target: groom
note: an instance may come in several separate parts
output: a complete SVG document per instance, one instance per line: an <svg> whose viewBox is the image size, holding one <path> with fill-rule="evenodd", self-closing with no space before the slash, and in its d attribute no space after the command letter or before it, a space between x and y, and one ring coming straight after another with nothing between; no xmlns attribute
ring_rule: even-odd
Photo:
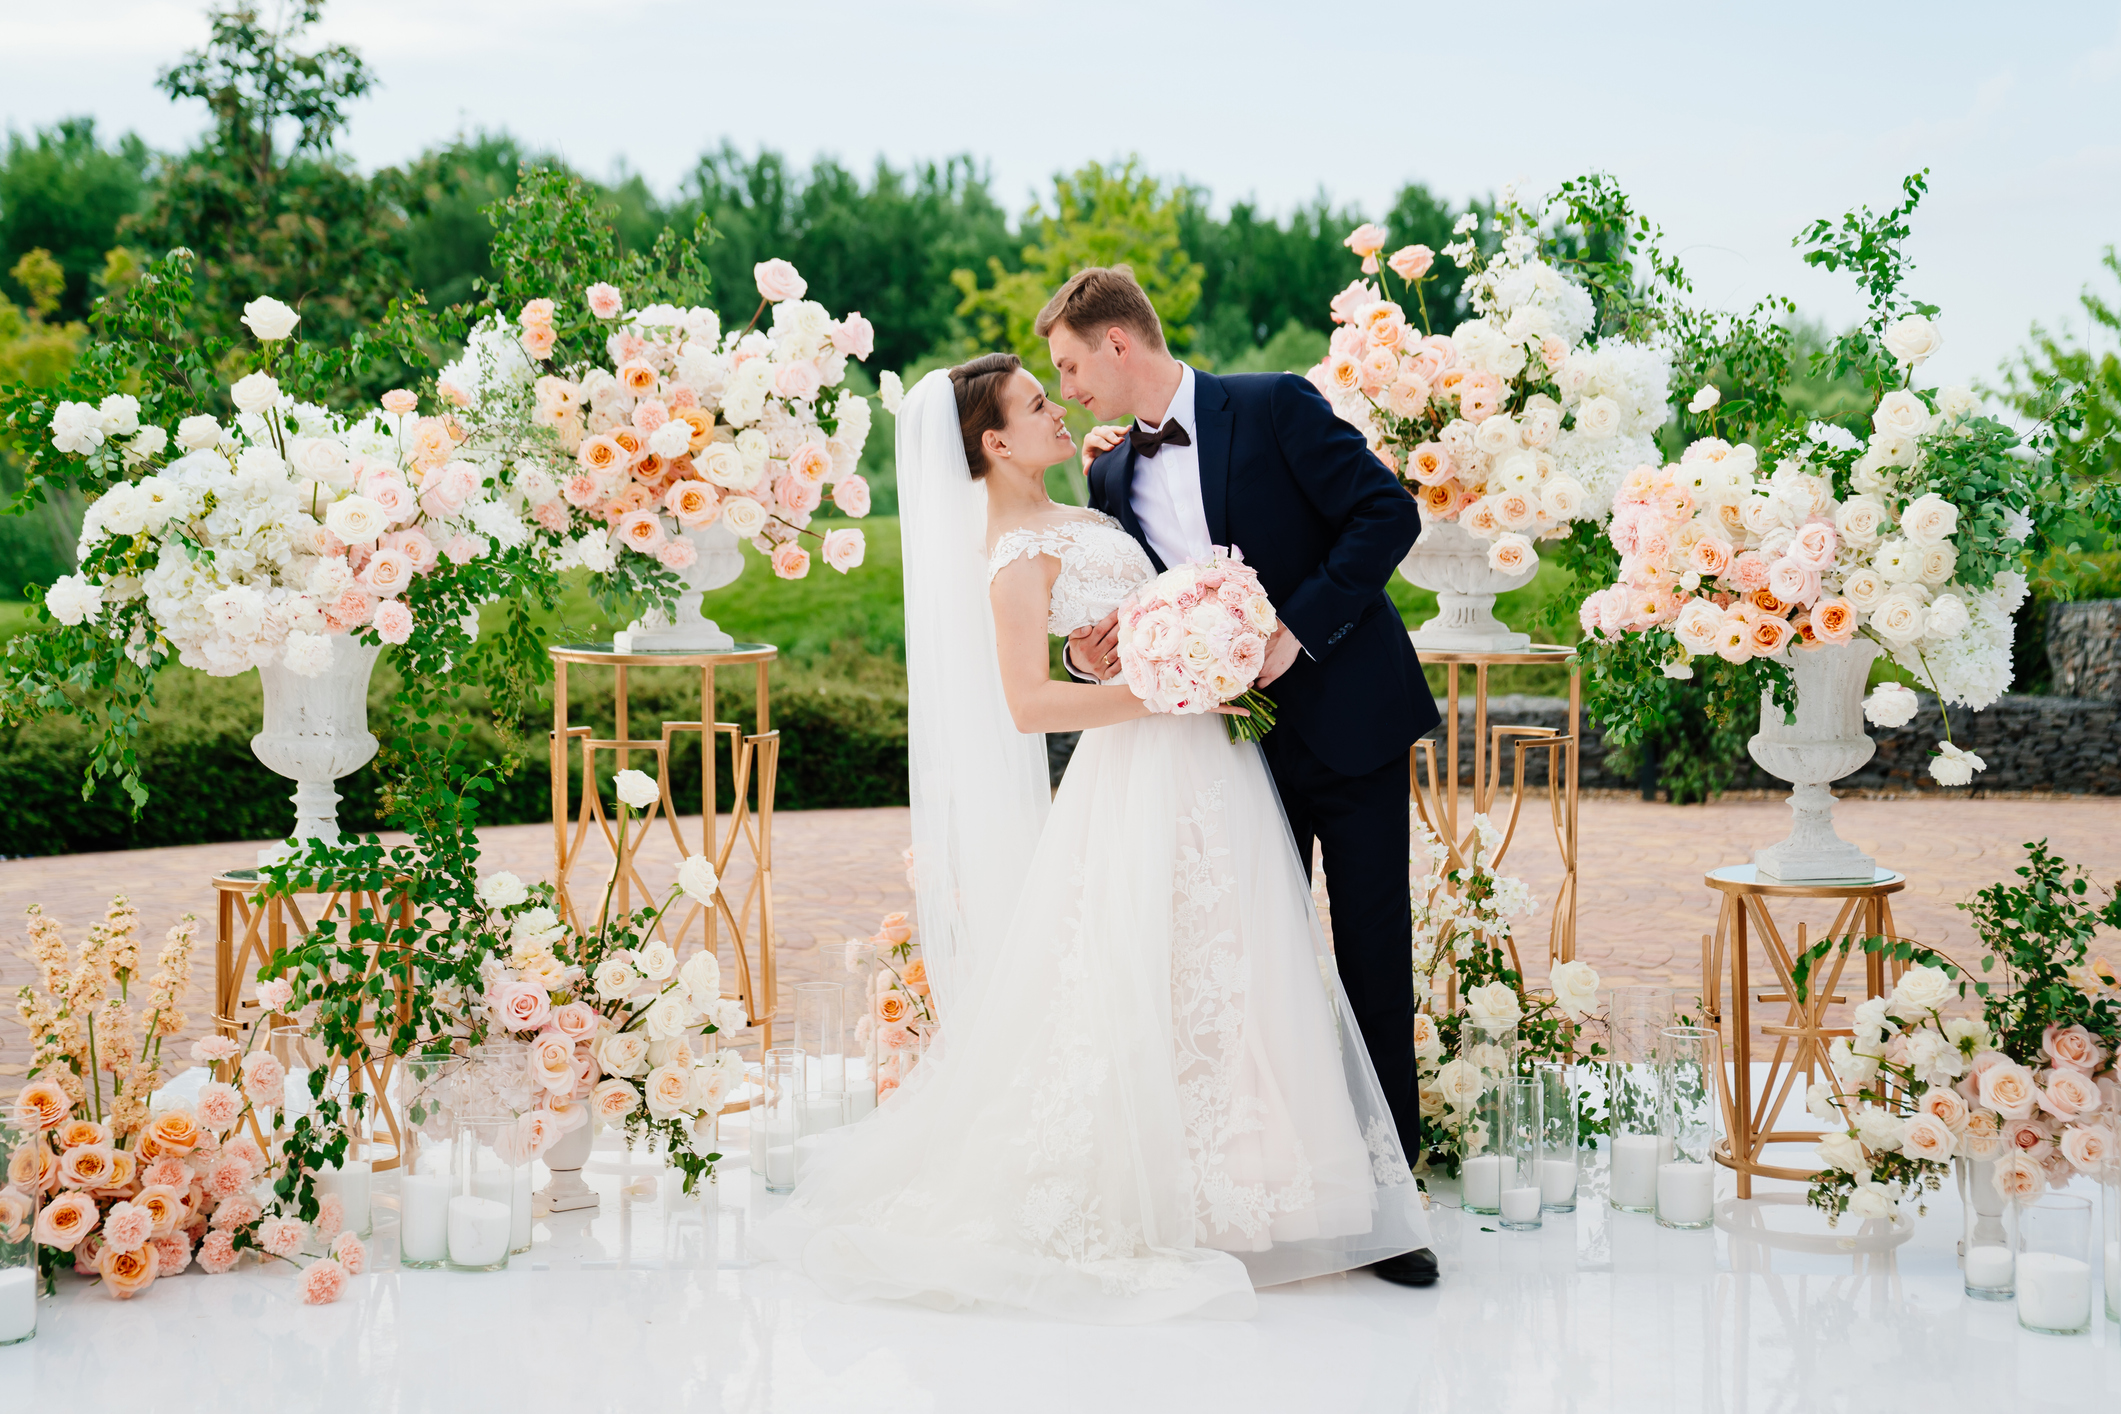
<svg viewBox="0 0 2121 1414"><path fill-rule="evenodd" d="M1180 363L1167 351L1158 316L1127 266L1083 269L1068 280L1037 316L1036 333L1047 338L1063 395L1108 423L1132 419L1127 440L1094 461L1089 472L1091 506L1114 517L1147 549L1158 571L1233 545L1256 570L1280 617L1258 683L1278 705L1278 725L1261 744L1308 874L1316 838L1327 874L1336 964L1409 1158L1419 1149L1409 893L1408 750L1439 718L1408 635L1384 588L1421 531L1418 506L1352 427L1304 379L1283 373L1213 376ZM1116 614L1072 636L1066 650L1071 672L1103 679L1117 671ZM1428 1285L1437 1278L1434 1255L1425 1249L1376 1264L1377 1275L1404 1285Z"/></svg>

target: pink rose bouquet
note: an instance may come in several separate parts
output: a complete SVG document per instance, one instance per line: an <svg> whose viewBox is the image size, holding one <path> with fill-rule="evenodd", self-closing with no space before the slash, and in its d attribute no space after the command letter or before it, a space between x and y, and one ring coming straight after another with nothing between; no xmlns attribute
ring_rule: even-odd
<svg viewBox="0 0 2121 1414"><path fill-rule="evenodd" d="M1274 724L1274 703L1252 687L1264 665L1266 645L1279 620L1258 579L1234 546L1226 555L1218 547L1208 559L1168 569L1136 594L1120 611L1119 642L1121 664L1129 688L1156 712L1193 715L1235 701L1252 715L1225 718L1231 740L1259 741Z"/></svg>

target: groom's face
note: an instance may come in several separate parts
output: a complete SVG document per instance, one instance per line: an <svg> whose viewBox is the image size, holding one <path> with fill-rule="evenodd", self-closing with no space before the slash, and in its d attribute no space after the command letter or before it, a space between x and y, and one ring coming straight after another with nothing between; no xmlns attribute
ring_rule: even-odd
<svg viewBox="0 0 2121 1414"><path fill-rule="evenodd" d="M1114 329L1093 340L1065 325L1056 325L1049 336L1049 351L1060 380L1060 396L1085 408L1101 421L1122 421L1132 416L1131 399L1126 395L1132 381L1126 359L1127 345L1123 330Z"/></svg>

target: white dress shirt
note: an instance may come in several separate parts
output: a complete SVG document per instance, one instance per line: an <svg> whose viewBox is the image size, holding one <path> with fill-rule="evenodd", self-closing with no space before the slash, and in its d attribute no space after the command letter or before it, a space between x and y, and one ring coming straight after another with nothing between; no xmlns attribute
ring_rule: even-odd
<svg viewBox="0 0 2121 1414"><path fill-rule="evenodd" d="M1191 445L1164 444L1153 457L1135 456L1130 505L1151 548L1167 568L1208 556L1212 543L1201 490L1198 425L1195 414L1195 371L1182 363L1182 378L1166 412L1164 422L1152 427L1136 419L1145 432L1154 433L1174 419L1186 431Z"/></svg>

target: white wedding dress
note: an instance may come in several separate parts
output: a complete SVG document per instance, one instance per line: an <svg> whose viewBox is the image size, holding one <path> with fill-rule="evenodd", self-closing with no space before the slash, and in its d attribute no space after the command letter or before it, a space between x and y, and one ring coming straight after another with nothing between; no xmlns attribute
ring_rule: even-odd
<svg viewBox="0 0 2121 1414"><path fill-rule="evenodd" d="M861 1123L807 1144L794 1196L762 1226L764 1244L840 1299L899 1298L947 1308L980 1303L1105 1324L1253 1313L1254 1288L1349 1269L1429 1244L1427 1217L1326 946L1285 818L1259 748L1230 742L1220 716L1157 717L1084 732L1025 872L1002 940L986 939L977 987L959 984L942 1005L943 1046L897 1094ZM1056 635L1095 621L1153 575L1142 548L1111 519L1089 512L1054 529L1007 533L993 551L987 574L1026 554L1059 561L1048 626Z"/></svg>

